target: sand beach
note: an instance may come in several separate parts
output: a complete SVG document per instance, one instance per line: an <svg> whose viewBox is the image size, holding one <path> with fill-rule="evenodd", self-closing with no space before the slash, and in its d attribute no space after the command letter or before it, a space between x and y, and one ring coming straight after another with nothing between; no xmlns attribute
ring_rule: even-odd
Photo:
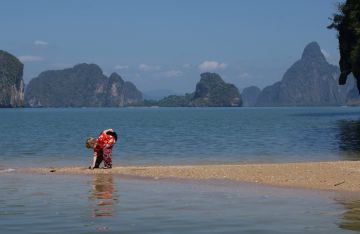
<svg viewBox="0 0 360 234"><path fill-rule="evenodd" d="M37 173L45 174L49 173L64 174L83 174L87 175L100 174L114 174L161 179L169 178L206 180L213 179L229 180L285 187L293 187L315 189L338 191L352 191L356 192L360 191L360 161L331 161L329 162L309 162L285 163L238 164L198 165L136 166L116 166L111 169L100 169L90 170L84 167L60 167L56 168L52 167L19 169L18 171L28 173Z"/></svg>

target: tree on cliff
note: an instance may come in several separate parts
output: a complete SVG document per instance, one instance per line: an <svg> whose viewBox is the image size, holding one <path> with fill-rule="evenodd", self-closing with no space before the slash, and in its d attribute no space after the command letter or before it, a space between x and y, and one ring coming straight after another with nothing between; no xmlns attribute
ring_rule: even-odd
<svg viewBox="0 0 360 234"><path fill-rule="evenodd" d="M332 20L332 24L327 27L331 29L336 29L338 32L339 45L340 55L340 59L339 63L341 72L339 79L339 84L343 86L346 82L347 78L350 73L353 73L357 81L357 87L360 93L360 0L346 0L346 2L338 5L338 13L334 14Z"/></svg>

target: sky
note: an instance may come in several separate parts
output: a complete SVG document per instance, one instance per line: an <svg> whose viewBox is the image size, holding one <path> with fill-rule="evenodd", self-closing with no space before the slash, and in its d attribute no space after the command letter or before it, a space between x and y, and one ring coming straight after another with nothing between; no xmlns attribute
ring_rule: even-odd
<svg viewBox="0 0 360 234"><path fill-rule="evenodd" d="M335 31L326 28L330 23L330 18L336 10L337 0L173 0L6 0L1 0L0 28L2 32L0 38L0 49L12 53L24 63L24 79L26 84L43 71L68 68L80 63L97 63L106 75L116 72L126 80L133 82L140 90L145 91L166 89L178 93L193 92L202 72L216 72L227 82L235 84L240 90L251 85L255 85L261 88L280 80L287 69L300 57L305 46L312 41L318 42L325 56L330 63L337 64L339 57L337 36Z"/></svg>

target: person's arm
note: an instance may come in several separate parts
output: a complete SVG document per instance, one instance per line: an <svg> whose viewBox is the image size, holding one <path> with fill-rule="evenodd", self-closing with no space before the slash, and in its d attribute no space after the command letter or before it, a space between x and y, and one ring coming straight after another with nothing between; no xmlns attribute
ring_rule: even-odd
<svg viewBox="0 0 360 234"><path fill-rule="evenodd" d="M109 128L111 129L107 129L103 131L105 133L110 132L114 132L113 129Z"/></svg>
<svg viewBox="0 0 360 234"><path fill-rule="evenodd" d="M93 153L93 160L92 165L88 168L90 169L94 169L97 157L97 153L95 150Z"/></svg>

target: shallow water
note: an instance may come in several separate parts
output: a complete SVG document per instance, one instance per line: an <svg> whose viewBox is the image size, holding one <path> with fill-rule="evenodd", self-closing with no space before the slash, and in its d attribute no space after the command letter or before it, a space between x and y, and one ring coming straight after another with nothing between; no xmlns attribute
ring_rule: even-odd
<svg viewBox="0 0 360 234"><path fill-rule="evenodd" d="M32 175L18 173L15 168L28 166L86 165L90 163L91 152L85 149L84 140L89 136L96 136L100 130L112 127L119 133L120 139L114 149L114 164L161 164L233 162L285 162L294 161L355 160L360 158L360 108L325 107L299 108L124 108L45 109L0 109L0 136L1 142L0 160L0 233L136 233L343 233L360 232L360 194L348 195L308 190L274 188L224 181L195 181L138 179L107 175L90 176Z"/></svg>
<svg viewBox="0 0 360 234"><path fill-rule="evenodd" d="M300 107L298 108L136 108L28 109L0 109L0 128L1 150L0 154L1 164L13 166L32 165L81 165L90 162L91 152L84 147L84 141L89 136L97 136L101 130L111 127L119 133L119 140L114 149L114 163L129 164L167 164L190 163L235 162L256 162L313 161L353 159L359 159L360 145L360 107Z"/></svg>
<svg viewBox="0 0 360 234"><path fill-rule="evenodd" d="M0 174L0 233L96 233L100 232L113 233L306 233L349 233L353 230L360 231L359 196L354 194L350 199L343 195L332 193L307 190L274 188L269 187L221 181L204 181L158 180L146 179L142 180L109 175L86 176L46 175L27 175L11 172L4 174Z"/></svg>

